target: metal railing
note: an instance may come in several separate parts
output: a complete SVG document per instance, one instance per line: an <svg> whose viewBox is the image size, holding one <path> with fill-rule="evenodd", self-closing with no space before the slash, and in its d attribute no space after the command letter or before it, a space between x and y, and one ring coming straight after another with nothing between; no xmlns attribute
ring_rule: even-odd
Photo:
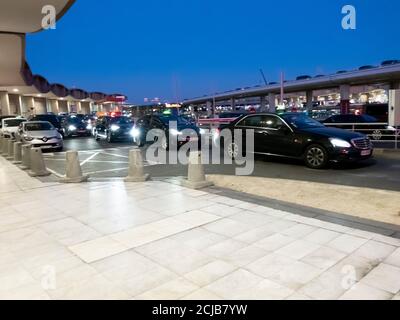
<svg viewBox="0 0 400 320"><path fill-rule="evenodd" d="M392 127L387 124L389 123L333 123L331 124L324 124L325 126L330 127L335 127L339 128L353 132L359 132L368 136L373 143L375 147L393 149L400 149L400 126L396 127Z"/></svg>

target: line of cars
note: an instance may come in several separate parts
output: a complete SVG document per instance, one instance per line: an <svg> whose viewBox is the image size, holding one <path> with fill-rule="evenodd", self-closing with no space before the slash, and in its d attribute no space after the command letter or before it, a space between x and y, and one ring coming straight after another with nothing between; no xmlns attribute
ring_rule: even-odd
<svg viewBox="0 0 400 320"><path fill-rule="evenodd" d="M281 115L266 113L256 113L242 115L230 123L221 125L217 133L225 129L233 133L238 130L242 132L242 137L246 137L246 132L250 130L254 131L254 153L282 157L303 159L307 166L314 169L320 169L326 167L329 162L336 162L359 161L371 158L373 154L373 145L367 135L338 128L327 127L323 124L308 117L301 113L289 113ZM167 114L154 114L142 117L135 122L130 118L122 116L104 116L97 118L95 124L84 116L70 115L61 119L54 115L37 115L28 119L18 118L12 118L2 119L2 131L5 135L9 134L26 143L45 149L54 149L60 152L63 148L63 139L75 136L92 136L97 140L103 139L110 143L120 140L129 141L143 148L144 144L157 142L159 135L151 135L157 130L164 133L162 141L158 141L161 147L168 151L172 143L177 143L179 147L190 141L201 141L201 136L204 131L183 116ZM222 137L221 142L225 152L232 158L240 157L241 150L246 150L246 140L228 140Z"/></svg>

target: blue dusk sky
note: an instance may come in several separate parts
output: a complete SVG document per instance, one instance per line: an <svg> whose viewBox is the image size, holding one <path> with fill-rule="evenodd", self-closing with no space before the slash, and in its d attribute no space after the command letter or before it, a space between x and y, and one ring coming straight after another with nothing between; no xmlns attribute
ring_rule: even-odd
<svg viewBox="0 0 400 320"><path fill-rule="evenodd" d="M142 104L145 97L152 98L157 97L170 102L236 88L263 84L259 69L263 69L268 81L278 81L280 72L284 70L287 80L302 75L326 74L370 64L374 65L388 59L400 59L399 22L400 0L282 0L278 1L258 0L96 0L77 0L73 7L57 24L57 29L27 35L27 59L33 72L44 75L50 82L57 82L91 91L126 94L132 103ZM348 4L354 5L357 15L357 30L344 30L342 26L342 7Z"/></svg>

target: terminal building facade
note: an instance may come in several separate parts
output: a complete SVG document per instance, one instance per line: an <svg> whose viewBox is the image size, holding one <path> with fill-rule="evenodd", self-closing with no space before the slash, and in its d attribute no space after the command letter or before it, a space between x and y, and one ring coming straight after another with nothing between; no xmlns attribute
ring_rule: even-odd
<svg viewBox="0 0 400 320"><path fill-rule="evenodd" d="M60 20L76 0L45 0L25 1L21 5L21 1L9 0L2 0L0 14L0 115L20 115L26 117L34 114L55 113L79 113L88 114L92 112L111 112L127 99L123 94L110 94L99 92L88 92L83 89L75 88L69 88L59 83L49 83L44 76L33 74L25 58L25 42L26 34L35 33L43 30L43 17L42 8L49 5L55 8L56 20Z"/></svg>

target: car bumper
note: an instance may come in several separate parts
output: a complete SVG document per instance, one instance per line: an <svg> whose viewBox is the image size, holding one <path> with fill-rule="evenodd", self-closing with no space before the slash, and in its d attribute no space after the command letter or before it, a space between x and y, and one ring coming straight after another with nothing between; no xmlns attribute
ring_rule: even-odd
<svg viewBox="0 0 400 320"><path fill-rule="evenodd" d="M369 159L373 157L374 151L373 149L362 150L353 148L351 149L343 149L335 150L330 160L333 162L353 162L364 161Z"/></svg>
<svg viewBox="0 0 400 320"><path fill-rule="evenodd" d="M113 139L118 140L132 140L133 138L133 137L130 132L129 130L129 132L125 133L127 132L120 132L112 133L111 136Z"/></svg>
<svg viewBox="0 0 400 320"><path fill-rule="evenodd" d="M44 150L51 149L58 149L63 147L63 142L62 140L52 139L44 143L42 140L24 141L24 143L29 144L33 147L36 148L40 148Z"/></svg>

